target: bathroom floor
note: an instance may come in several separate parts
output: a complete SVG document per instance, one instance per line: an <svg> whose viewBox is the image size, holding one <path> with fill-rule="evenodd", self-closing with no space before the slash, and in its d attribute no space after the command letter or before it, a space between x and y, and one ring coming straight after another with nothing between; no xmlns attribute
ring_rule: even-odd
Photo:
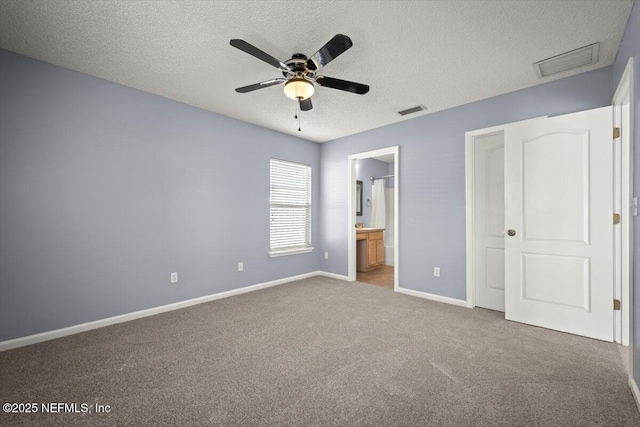
<svg viewBox="0 0 640 427"><path fill-rule="evenodd" d="M357 272L356 279L357 281L382 287L390 289L394 289L394 268L395 267L391 266L384 265L379 268L370 271L365 273L363 272Z"/></svg>

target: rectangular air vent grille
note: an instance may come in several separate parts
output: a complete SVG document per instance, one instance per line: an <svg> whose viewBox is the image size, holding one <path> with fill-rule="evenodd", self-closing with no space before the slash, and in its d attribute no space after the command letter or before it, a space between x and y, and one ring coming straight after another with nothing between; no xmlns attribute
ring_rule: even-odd
<svg viewBox="0 0 640 427"><path fill-rule="evenodd" d="M545 77L570 70L581 67L597 63L598 61L599 43L595 43L569 52L568 52L534 63L534 68L539 78Z"/></svg>
<svg viewBox="0 0 640 427"><path fill-rule="evenodd" d="M401 116L403 116L415 113L421 111L426 110L426 107L422 106L424 105L419 105L414 107L403 110L398 112Z"/></svg>

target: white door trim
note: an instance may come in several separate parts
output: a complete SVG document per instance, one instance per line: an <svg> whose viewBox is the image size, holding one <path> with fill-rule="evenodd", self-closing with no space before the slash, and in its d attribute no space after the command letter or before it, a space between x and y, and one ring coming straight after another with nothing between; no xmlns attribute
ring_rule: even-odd
<svg viewBox="0 0 640 427"><path fill-rule="evenodd" d="M354 196L356 192L355 185L356 185L355 178L356 174L355 169L355 162L356 160L392 154L394 155L394 214L394 291L398 292L399 288L399 196L400 188L399 145L386 148L353 154L348 156L348 223L348 275L349 281L356 281L356 275L355 257L356 251L356 232L355 227L356 219L354 201Z"/></svg>
<svg viewBox="0 0 640 427"><path fill-rule="evenodd" d="M615 341L631 349L633 329L633 289L631 282L633 275L633 223L632 219L633 175L633 143L632 139L634 114L633 74L634 68L634 58L630 57L612 100L614 127L621 127L621 138L614 143L615 155L616 211L621 214L621 226L615 244L615 263L616 285L615 294L621 301L621 311L615 313L615 320L616 330L614 336ZM623 106L628 103L629 107L628 111L623 111ZM630 357L629 362L631 366L634 358Z"/></svg>
<svg viewBox="0 0 640 427"><path fill-rule="evenodd" d="M474 142L476 138L493 134L504 133L504 128L512 124L521 123L545 118L548 116L543 116L521 121L477 130L465 132L465 168L466 202L466 280L467 284L466 297L466 306L469 308L475 308L475 255L474 251L475 245L474 230L476 225L474 223L475 214L474 209L474 174L475 170L474 159Z"/></svg>

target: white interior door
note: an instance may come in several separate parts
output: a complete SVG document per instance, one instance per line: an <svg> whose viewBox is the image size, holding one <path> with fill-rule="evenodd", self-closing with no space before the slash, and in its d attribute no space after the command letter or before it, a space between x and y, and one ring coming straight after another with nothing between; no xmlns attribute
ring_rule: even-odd
<svg viewBox="0 0 640 427"><path fill-rule="evenodd" d="M613 340L613 203L612 112L611 107L597 109L510 126L505 129L505 227L516 233L505 237L505 318L511 320L608 341Z"/></svg>
<svg viewBox="0 0 640 427"><path fill-rule="evenodd" d="M504 132L500 131L474 138L474 210L475 220L474 239L475 302L476 306L504 312L505 308L505 275L504 232Z"/></svg>

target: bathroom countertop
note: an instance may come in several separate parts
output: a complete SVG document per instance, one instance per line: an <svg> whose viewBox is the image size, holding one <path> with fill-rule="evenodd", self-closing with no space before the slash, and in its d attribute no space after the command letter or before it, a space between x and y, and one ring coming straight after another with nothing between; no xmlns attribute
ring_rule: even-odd
<svg viewBox="0 0 640 427"><path fill-rule="evenodd" d="M365 232L382 231L386 230L384 229L386 228L357 228L356 230L358 233Z"/></svg>

